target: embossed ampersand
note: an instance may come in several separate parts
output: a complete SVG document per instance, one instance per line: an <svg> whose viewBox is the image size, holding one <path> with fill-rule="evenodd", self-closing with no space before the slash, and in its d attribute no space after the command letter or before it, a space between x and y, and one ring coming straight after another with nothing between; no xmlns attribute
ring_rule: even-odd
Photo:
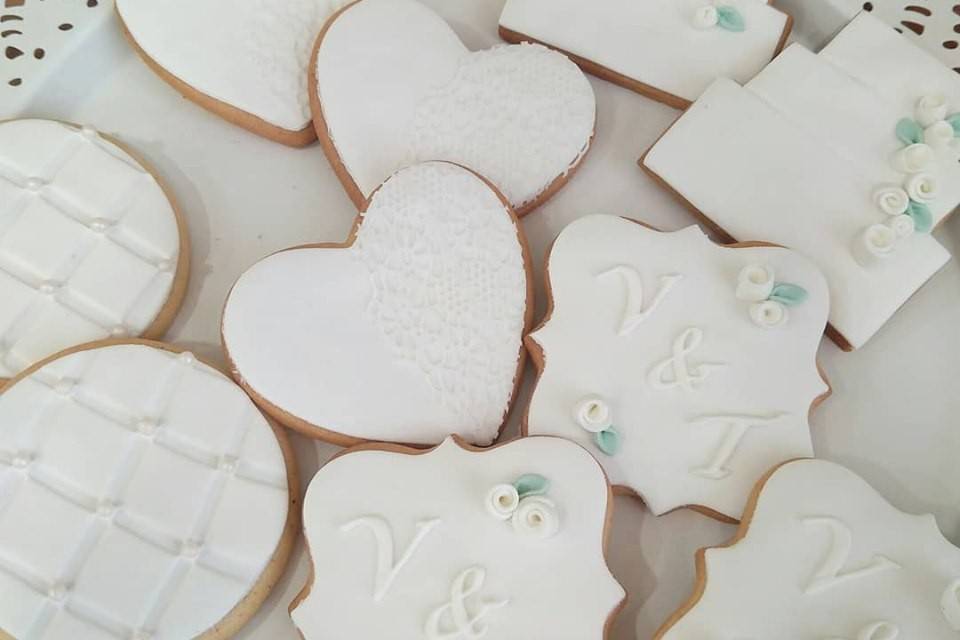
<svg viewBox="0 0 960 640"><path fill-rule="evenodd" d="M474 566L465 570L453 581L450 594L450 601L434 610L427 619L425 630L428 640L476 640L481 638L488 632L488 626L483 621L490 613L507 605L510 600L479 600L476 607L471 606L469 600L481 591L485 581L486 573L483 568Z"/></svg>
<svg viewBox="0 0 960 640"><path fill-rule="evenodd" d="M715 363L704 363L691 365L686 358L699 347L703 340L703 330L693 327L686 330L674 341L671 356L655 366L648 376L649 382L654 389L664 390L679 387L687 391L692 391L717 369L724 368L727 364Z"/></svg>

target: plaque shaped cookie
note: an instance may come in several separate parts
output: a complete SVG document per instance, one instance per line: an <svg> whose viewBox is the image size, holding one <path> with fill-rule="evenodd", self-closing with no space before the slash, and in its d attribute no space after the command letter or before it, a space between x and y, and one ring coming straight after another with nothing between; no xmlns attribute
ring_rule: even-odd
<svg viewBox="0 0 960 640"><path fill-rule="evenodd" d="M161 337L172 322L185 294L189 268L189 246L186 227L168 193L158 179L121 145L89 128L44 119L0 121L0 378L9 378L32 364L67 347L109 337Z"/></svg>
<svg viewBox="0 0 960 640"><path fill-rule="evenodd" d="M111 2L107 0L80 0L65 2L41 2L34 0L4 0L0 5L0 119L14 117L29 109L35 97L48 86L58 67L87 45L109 20Z"/></svg>
<svg viewBox="0 0 960 640"><path fill-rule="evenodd" d="M299 512L293 505L299 489L292 455L282 430L273 428L246 395L225 375L184 352L156 343L141 341L131 343L97 342L59 354L15 378L0 394L0 612L0 636L54 640L115 640L119 638L229 638L254 614L284 570L298 528Z"/></svg>
<svg viewBox="0 0 960 640"><path fill-rule="evenodd" d="M344 4L346 0L163 0L117 0L116 6L130 40L146 63L177 90L201 106L248 130L290 146L304 146L314 140L307 90L307 69L314 40L327 18Z"/></svg>
<svg viewBox="0 0 960 640"><path fill-rule="evenodd" d="M454 432L473 444L489 445L497 436L511 405L524 360L522 343L531 297L525 239L509 206L491 186L471 171L446 163L426 163L401 170L376 191L346 244L313 245L280 252L251 267L236 283L226 303L222 326L223 342L237 379L267 412L286 425L342 445L372 440L434 446Z"/></svg>
<svg viewBox="0 0 960 640"><path fill-rule="evenodd" d="M310 485L304 503L305 532L313 565L312 579L290 608L293 620L306 640L341 638L390 638L396 640L439 640L459 638L549 638L557 640L599 640L626 595L608 569L604 556L611 492L603 472L592 457L579 446L558 438L526 438L484 451L467 448L452 438L427 453L380 445L359 447L334 459L317 473Z"/></svg>
<svg viewBox="0 0 960 640"><path fill-rule="evenodd" d="M814 259L830 281L832 337L846 350L862 347L924 283L948 261L950 253L929 234L960 202L960 77L868 13L861 14L817 56L798 44L789 48L746 86L719 79L664 135L642 159L643 168L731 238L757 238L792 247Z"/></svg>
<svg viewBox="0 0 960 640"><path fill-rule="evenodd" d="M328 22L317 43L311 79L314 120L321 143L349 196L359 208L382 182L400 168L420 161L445 160L466 166L493 181L522 216L557 192L584 158L594 133L595 99L589 81L567 57L538 45L502 46L478 52L469 51L442 18L415 0L362 0L345 8Z"/></svg>
<svg viewBox="0 0 960 640"><path fill-rule="evenodd" d="M558 236L546 263L552 306L544 323L526 339L540 374L525 421L525 431L532 435L556 435L578 442L596 455L614 484L639 494L656 515L690 505L727 520L739 520L756 480L774 464L813 453L807 415L830 389L817 369L816 354L826 322L829 298L824 277L810 262L793 251L769 246L724 247L713 244L697 226L666 234L616 216L589 216L572 223Z"/></svg>
<svg viewBox="0 0 960 640"><path fill-rule="evenodd" d="M930 640L955 640L960 629L960 551L943 537L932 515L910 515L897 510L857 475L835 463L819 460L797 460L777 468L759 484L750 512L736 538L728 546L703 550L697 555L698 581L695 595L659 631L655 640L700 640L704 638L813 638L835 640L893 640L911 638Z"/></svg>
<svg viewBox="0 0 960 640"><path fill-rule="evenodd" d="M784 46L792 26L792 19L765 0L508 0L500 18L500 35L509 42L537 41L567 53L586 71L677 108L685 108L717 78L728 77L744 83L759 72Z"/></svg>

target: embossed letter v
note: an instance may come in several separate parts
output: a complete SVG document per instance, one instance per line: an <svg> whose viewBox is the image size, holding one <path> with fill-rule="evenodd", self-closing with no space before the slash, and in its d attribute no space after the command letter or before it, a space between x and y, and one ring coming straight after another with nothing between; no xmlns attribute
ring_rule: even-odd
<svg viewBox="0 0 960 640"><path fill-rule="evenodd" d="M369 529L374 536L377 548L375 587L373 598L375 602L380 602L386 595L397 576L404 566L410 561L417 549L429 533L440 523L439 519L419 521L416 526L417 532L398 561L394 562L395 549L393 531L389 523L380 516L366 516L354 520L347 523L340 528L341 532L348 533L361 527Z"/></svg>

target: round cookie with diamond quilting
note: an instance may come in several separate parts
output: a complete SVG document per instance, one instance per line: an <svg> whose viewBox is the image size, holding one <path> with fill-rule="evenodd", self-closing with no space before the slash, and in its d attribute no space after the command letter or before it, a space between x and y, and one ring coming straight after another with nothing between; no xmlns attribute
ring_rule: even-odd
<svg viewBox="0 0 960 640"><path fill-rule="evenodd" d="M189 267L189 251L186 229L173 202L155 175L119 144L91 129L49 120L28 119L0 122L0 301L0 379L12 377L34 363L70 346L111 337L161 338L173 320L185 294Z"/></svg>
<svg viewBox="0 0 960 640"><path fill-rule="evenodd" d="M300 518L293 504L297 483L289 444L231 379L189 354L158 343L104 341L63 352L15 377L0 395L0 595L0 637L53 640L175 640L230 637L253 615L284 570Z"/></svg>

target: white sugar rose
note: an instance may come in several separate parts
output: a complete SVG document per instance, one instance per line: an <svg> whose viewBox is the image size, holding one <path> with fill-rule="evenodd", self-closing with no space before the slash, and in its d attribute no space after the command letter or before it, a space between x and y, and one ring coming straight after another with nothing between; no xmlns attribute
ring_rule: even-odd
<svg viewBox="0 0 960 640"><path fill-rule="evenodd" d="M854 247L854 258L862 265L867 267L887 257L892 254L898 240L896 231L889 226L882 224L874 224L869 227L858 237Z"/></svg>
<svg viewBox="0 0 960 640"><path fill-rule="evenodd" d="M948 105L946 96L942 94L931 94L920 98L916 106L916 118L920 125L924 127L928 127L937 122L945 119L948 111Z"/></svg>
<svg viewBox="0 0 960 640"><path fill-rule="evenodd" d="M938 149L949 146L954 140L956 136L953 126L947 121L941 120L927 127L924 131L924 143L933 148Z"/></svg>
<svg viewBox="0 0 960 640"><path fill-rule="evenodd" d="M716 7L712 5L707 5L696 10L693 16L693 23L696 28L701 29L709 29L715 27L719 24L719 13Z"/></svg>
<svg viewBox="0 0 960 640"><path fill-rule="evenodd" d="M910 177L907 181L905 186L910 199L918 203L929 204L935 200L939 194L939 182L935 176L925 173L919 173Z"/></svg>
<svg viewBox="0 0 960 640"><path fill-rule="evenodd" d="M588 397L581 401L575 408L575 418L580 426L585 430L591 433L599 433L611 427L612 423L611 409L605 401L598 397Z"/></svg>
<svg viewBox="0 0 960 640"><path fill-rule="evenodd" d="M902 239L913 235L915 231L915 221L910 215L899 215L891 219L888 224L898 239Z"/></svg>
<svg viewBox="0 0 960 640"><path fill-rule="evenodd" d="M918 143L909 146L899 151L894 158L894 165L896 169L904 173L911 174L923 171L931 166L935 159L933 148L926 144Z"/></svg>
<svg viewBox="0 0 960 640"><path fill-rule="evenodd" d="M541 496L532 496L523 499L517 509L513 514L511 521L514 531L521 535L541 539L547 539L556 534L560 527L559 517L555 503L548 498Z"/></svg>
<svg viewBox="0 0 960 640"><path fill-rule="evenodd" d="M518 491L513 485L507 484L498 484L487 494L486 501L486 506L488 511L497 518L505 521L509 519L514 515L518 508L520 503L520 499Z"/></svg>
<svg viewBox="0 0 960 640"><path fill-rule="evenodd" d="M788 312L785 306L778 301L767 300L767 301L755 303L750 307L750 316L754 323L759 326L765 328L774 328L783 324L788 320Z"/></svg>
<svg viewBox="0 0 960 640"><path fill-rule="evenodd" d="M751 302L760 302L769 298L775 285L775 274L773 269L765 265L754 264L743 268L738 275L738 283L735 296L740 300Z"/></svg>
<svg viewBox="0 0 960 640"><path fill-rule="evenodd" d="M904 189L894 186L880 188L875 194L875 201L880 210L891 216L897 216L905 213L909 207L910 199L908 194Z"/></svg>

